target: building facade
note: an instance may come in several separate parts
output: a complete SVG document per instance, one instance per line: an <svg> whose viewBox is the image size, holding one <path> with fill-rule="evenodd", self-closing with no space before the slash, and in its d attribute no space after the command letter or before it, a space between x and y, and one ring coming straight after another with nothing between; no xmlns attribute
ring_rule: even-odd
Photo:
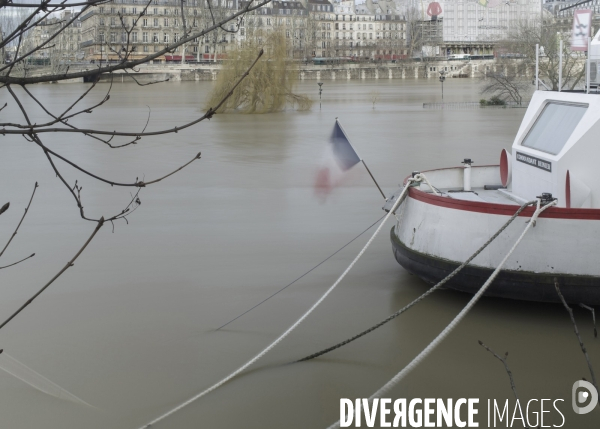
<svg viewBox="0 0 600 429"><path fill-rule="evenodd" d="M206 0L189 0L182 10L180 0L155 0L147 7L147 2L140 0L115 0L98 6L93 6L90 11L81 17L82 25L81 35L82 41L80 45L85 54L85 58L92 61L100 60L119 61L127 51L130 59L142 58L153 52L158 52L179 41L186 31L190 33L212 25L212 16L217 22L238 8L238 0L216 0L211 2L212 15ZM188 60L197 60L205 58L214 58L224 55L228 44L237 42L237 35L220 29L204 37L198 38L187 44L173 49L170 54L157 58L156 61L181 60L183 56ZM228 30L233 31L235 24L230 22Z"/></svg>
<svg viewBox="0 0 600 429"><path fill-rule="evenodd" d="M262 37L271 31L282 31L288 40L288 57L306 61L321 57L331 58L382 59L397 59L405 56L406 27L403 16L396 14L374 14L366 10L358 11L353 0L345 0L340 3L332 3L327 0L301 0L297 1L274 1L249 13L237 23L229 23L226 32L220 29L181 47L176 48L169 54L159 57L154 61L213 60L225 57L227 50L251 37ZM80 49L84 52L85 59L92 61L119 61L126 53L130 59L142 58L153 52L158 52L179 41L184 33L184 19L188 30L197 31L212 25L211 11L206 0L188 0L181 13L181 4L179 0L154 0L147 8L144 0L114 0L94 7L82 17ZM217 21L247 5L246 1L228 0L212 0L211 5L212 13Z"/></svg>
<svg viewBox="0 0 600 429"><path fill-rule="evenodd" d="M512 32L522 25L539 25L542 17L542 5L540 0L444 0L423 2L419 0L407 0L404 4L404 13L410 17L408 21L421 21L423 48L426 52L426 56L445 57L456 54L469 54L475 56L491 56L494 52L494 46L501 40L508 38Z"/></svg>
<svg viewBox="0 0 600 429"><path fill-rule="evenodd" d="M57 16L49 17L43 20L28 33L23 42L23 49L20 51L28 51L50 40L45 46L45 49L36 50L30 57L30 61L37 64L64 63L72 62L83 59L84 53L78 48L81 41L81 22L78 18L69 25L66 24L74 18L74 12L70 11L63 11Z"/></svg>

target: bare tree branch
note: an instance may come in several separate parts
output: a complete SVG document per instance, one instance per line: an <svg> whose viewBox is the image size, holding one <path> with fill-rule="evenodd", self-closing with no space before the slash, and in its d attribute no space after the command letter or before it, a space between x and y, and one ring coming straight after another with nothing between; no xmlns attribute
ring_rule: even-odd
<svg viewBox="0 0 600 429"><path fill-rule="evenodd" d="M5 326L15 317L21 312L29 305L43 292L59 277L69 268L73 266L75 262L80 255L86 248L92 240L103 225L105 220L101 218L91 235L84 244L75 255L57 274L29 299L17 310L3 322L0 325L0 330Z"/></svg>
<svg viewBox="0 0 600 429"><path fill-rule="evenodd" d="M24 77L0 76L0 83L13 84L17 84L21 85L25 84L47 82L83 77L87 77L119 70L130 69L138 65L146 63L159 57L171 51L175 48L213 31L230 21L249 12L257 9L271 2L273 0L264 0L261 2L253 5L254 0L252 0L242 9L226 17L222 20L203 30L181 39L176 43L170 45L159 51L137 60L123 61L115 65L110 65L91 70L76 72L65 74L55 74L36 77ZM51 38L48 38L45 42L22 56L14 60L13 63L19 62L49 42ZM8 67L8 66L0 67L0 73ZM81 12L74 17L73 20L79 17L85 8Z"/></svg>
<svg viewBox="0 0 600 429"><path fill-rule="evenodd" d="M10 267L18 264L35 256L35 253L32 254L14 263L4 266L0 267L0 269L2 269Z"/></svg>
<svg viewBox="0 0 600 429"><path fill-rule="evenodd" d="M51 8L55 8L59 11L68 7L83 6L96 5L110 2L112 0L90 0L83 2L78 2L65 4L65 2L57 3L50 3L50 1L42 1L42 5L40 8L40 3L15 3L9 0L0 0L0 8L4 7L17 8L38 8L42 9Z"/></svg>
<svg viewBox="0 0 600 429"><path fill-rule="evenodd" d="M131 144L135 144L140 138L136 136L132 141L119 145L113 145L109 142L116 136L112 136L107 140L103 139L88 133L82 132L82 134L86 136L101 142L105 144L111 148L119 148L127 146ZM57 116L53 114L28 90L26 86L21 86L24 90L49 116L57 120L72 129L78 130L78 128L64 121L60 120ZM114 76L111 72L111 83L109 89L105 98L109 96L110 90L112 87L113 80L112 77ZM148 125L148 121L143 129L144 131Z"/></svg>
<svg viewBox="0 0 600 429"><path fill-rule="evenodd" d="M88 129L73 128L69 129L59 128L34 129L36 134L61 132L66 133L79 133L87 135L93 135L125 136L134 137L153 136L172 133L176 133L192 126L207 119L211 119L221 105L226 102L233 92L245 77L247 77L250 71L255 65L263 54L262 49L254 62L241 76L231 89L218 104L215 108L209 108L207 112L200 117L185 124L168 129L150 132L134 133L130 132L108 131ZM23 130L11 130L3 128L0 132L2 134L30 135L33 130L29 129ZM135 184L122 184L119 186L135 186ZM54 155L60 158L60 156L50 151ZM28 121L30 129L32 124Z"/></svg>
<svg viewBox="0 0 600 429"><path fill-rule="evenodd" d="M504 357L500 356L481 341L479 339L478 343L494 356L496 358L502 362L509 377L511 388L516 400L519 401L519 398L517 392L516 387L512 373L508 366L507 362L508 352L505 353Z"/></svg>
<svg viewBox="0 0 600 429"><path fill-rule="evenodd" d="M598 336L596 325L595 310L594 308L581 303L580 302L579 306L591 312L592 316L593 323L594 327L594 337L597 338Z"/></svg>
<svg viewBox="0 0 600 429"><path fill-rule="evenodd" d="M558 280L556 277L554 280L556 290L559 297L565 308L569 314L573 325L574 331L576 335L580 345L582 351L586 359L591 376L594 387L598 388L595 375L588 353L586 349L579 333L572 309L569 307L560 290Z"/></svg>
<svg viewBox="0 0 600 429"><path fill-rule="evenodd" d="M28 212L30 207L37 188L38 187L38 183L36 182L31 196L28 204L24 211L23 215L15 230L6 244L0 253L0 257L2 256L16 235L24 219ZM8 207L8 202L5 206L6 208L4 211L9 208Z"/></svg>

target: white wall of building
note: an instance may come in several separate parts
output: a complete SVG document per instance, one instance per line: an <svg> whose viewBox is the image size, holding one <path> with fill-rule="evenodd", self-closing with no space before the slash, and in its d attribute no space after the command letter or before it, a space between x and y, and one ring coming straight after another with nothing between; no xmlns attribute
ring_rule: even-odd
<svg viewBox="0 0 600 429"><path fill-rule="evenodd" d="M482 0L478 1L470 0L445 0L442 4L444 23L443 38L444 42L453 41L468 43L483 41L493 41L503 39L517 26L522 22L526 22L530 25L539 23L542 3L538 0Z"/></svg>

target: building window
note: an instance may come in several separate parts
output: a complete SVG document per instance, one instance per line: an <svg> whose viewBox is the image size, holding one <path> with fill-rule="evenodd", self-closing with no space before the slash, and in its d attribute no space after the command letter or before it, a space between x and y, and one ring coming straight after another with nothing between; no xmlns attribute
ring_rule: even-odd
<svg viewBox="0 0 600 429"><path fill-rule="evenodd" d="M100 43L104 43L105 41L105 36L103 31L100 31L99 34L99 41Z"/></svg>
<svg viewBox="0 0 600 429"><path fill-rule="evenodd" d="M138 33L136 32L131 33L132 35L132 41L133 43L137 43L138 41Z"/></svg>
<svg viewBox="0 0 600 429"><path fill-rule="evenodd" d="M142 25L143 27L147 27L148 25L148 19L144 18L142 21Z"/></svg>
<svg viewBox="0 0 600 429"><path fill-rule="evenodd" d="M132 14L137 14L137 8L133 7L132 10Z"/></svg>
<svg viewBox="0 0 600 429"><path fill-rule="evenodd" d="M147 45L144 45L143 48L143 52L149 52L149 49Z"/></svg>
<svg viewBox="0 0 600 429"><path fill-rule="evenodd" d="M159 41L159 37L158 33L153 33L153 42L157 43Z"/></svg>
<svg viewBox="0 0 600 429"><path fill-rule="evenodd" d="M179 35L178 33L174 33L174 40L173 38L174 43L177 43L179 40Z"/></svg>
<svg viewBox="0 0 600 429"><path fill-rule="evenodd" d="M169 20L170 19L166 18L164 20L164 26L167 27L169 26Z"/></svg>
<svg viewBox="0 0 600 429"><path fill-rule="evenodd" d="M169 35L168 33L164 33L164 43L169 43Z"/></svg>
<svg viewBox="0 0 600 429"><path fill-rule="evenodd" d="M154 27L158 27L159 26L159 22L158 18L154 18L153 22L154 26Z"/></svg>
<svg viewBox="0 0 600 429"><path fill-rule="evenodd" d="M112 32L110 34L110 43L115 43L116 41L116 33Z"/></svg>

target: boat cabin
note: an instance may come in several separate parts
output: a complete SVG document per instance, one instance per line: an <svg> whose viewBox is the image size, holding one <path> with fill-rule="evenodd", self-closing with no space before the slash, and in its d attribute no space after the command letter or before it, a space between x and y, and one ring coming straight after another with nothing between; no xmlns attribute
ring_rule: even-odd
<svg viewBox="0 0 600 429"><path fill-rule="evenodd" d="M500 170L502 184L508 187L512 194L526 200L531 200L543 193L550 193L558 199L558 207L579 208L600 208L600 95L564 92L536 91L531 101L512 146L512 154L502 152Z"/></svg>

